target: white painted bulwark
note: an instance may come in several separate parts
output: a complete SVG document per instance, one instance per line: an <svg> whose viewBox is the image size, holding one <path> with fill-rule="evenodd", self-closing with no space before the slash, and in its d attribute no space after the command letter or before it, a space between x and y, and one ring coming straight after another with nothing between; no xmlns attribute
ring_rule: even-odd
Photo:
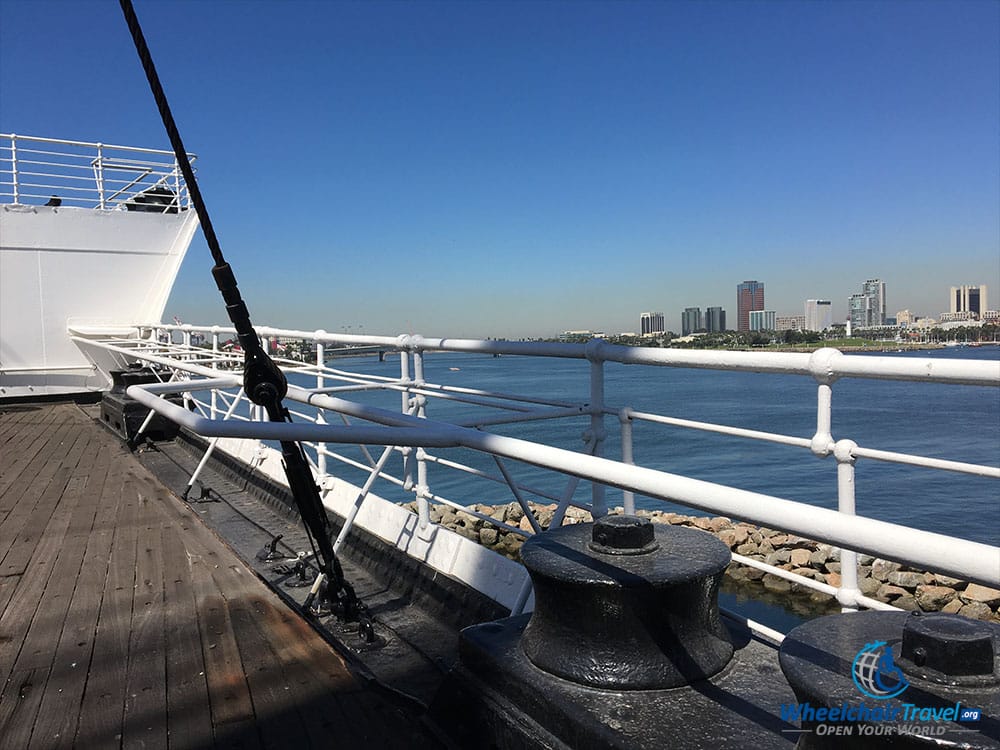
<svg viewBox="0 0 1000 750"><path fill-rule="evenodd" d="M65 393L106 388L107 376L96 370L68 335L69 327L146 325L160 321L171 287L198 224L196 212L161 213L8 204L0 207L0 398Z"/></svg>

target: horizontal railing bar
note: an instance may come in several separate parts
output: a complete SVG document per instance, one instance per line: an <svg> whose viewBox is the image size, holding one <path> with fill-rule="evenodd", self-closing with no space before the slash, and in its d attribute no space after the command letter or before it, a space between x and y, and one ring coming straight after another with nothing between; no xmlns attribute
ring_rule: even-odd
<svg viewBox="0 0 1000 750"><path fill-rule="evenodd" d="M810 448L812 444L810 439L728 426L670 417L627 409L628 417L633 419L703 431L799 447ZM607 410L608 414L619 415L617 410Z"/></svg>
<svg viewBox="0 0 1000 750"><path fill-rule="evenodd" d="M1000 468L936 458L920 456L860 447L854 447L851 451L851 455L858 458L867 458L881 461L949 471L954 472L993 478L1000 478Z"/></svg>
<svg viewBox="0 0 1000 750"><path fill-rule="evenodd" d="M106 144L60 139L56 139L33 136L26 136L8 133L0 133L0 138L15 141L19 144L24 142L62 144L96 149L99 148L111 150L118 150L137 153L146 153L173 156L173 151ZM188 154L190 158L195 154ZM19 151L22 146L18 145Z"/></svg>

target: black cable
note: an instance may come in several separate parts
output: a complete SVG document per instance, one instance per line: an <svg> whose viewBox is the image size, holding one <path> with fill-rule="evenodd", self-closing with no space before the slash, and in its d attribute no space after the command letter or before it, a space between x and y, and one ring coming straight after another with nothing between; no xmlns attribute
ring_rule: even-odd
<svg viewBox="0 0 1000 750"><path fill-rule="evenodd" d="M291 421L289 413L282 403L288 387L285 375L265 351L251 321L247 307L240 294L233 269L225 260L206 207L131 0L119 0L127 24L177 161L215 263L212 272L245 354L244 369L244 391L252 402L265 407L270 421L279 422ZM315 540L322 557L321 568L333 593L331 601L338 606L345 619L355 619L366 615L366 610L345 578L329 537L329 523L316 485L300 444L292 441L280 441L286 476L293 496L311 541Z"/></svg>

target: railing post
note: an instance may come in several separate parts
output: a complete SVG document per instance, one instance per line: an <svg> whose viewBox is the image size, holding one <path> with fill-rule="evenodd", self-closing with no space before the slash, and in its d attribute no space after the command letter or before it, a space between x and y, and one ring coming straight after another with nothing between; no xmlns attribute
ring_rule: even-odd
<svg viewBox="0 0 1000 750"><path fill-rule="evenodd" d="M852 452L857 446L855 442L850 440L840 440L835 444L834 453L837 462L838 484L838 512L852 516L856 515L855 500L855 460ZM841 549L840 555L841 571L841 583L838 588L837 599L842 605L842 611L857 611L857 598L861 593L858 587L858 554L852 550Z"/></svg>
<svg viewBox="0 0 1000 750"><path fill-rule="evenodd" d="M619 411L619 417L621 432L621 450L623 463L634 466L633 447L633 426L632 411L628 406ZM635 509L634 492L626 489L623 493L623 512L627 515L635 515Z"/></svg>
<svg viewBox="0 0 1000 750"><path fill-rule="evenodd" d="M212 351L213 353L211 367L212 370L218 370L219 336L218 326L213 326L211 330L212 338ZM217 417L218 409L217 405L218 399L217 389L213 388L211 394L211 417L213 420Z"/></svg>
<svg viewBox="0 0 1000 750"><path fill-rule="evenodd" d="M15 205L19 204L19 179L17 153L17 135L12 134L11 139L12 169L13 195L13 202Z"/></svg>
<svg viewBox="0 0 1000 750"><path fill-rule="evenodd" d="M603 361L600 357L599 351L601 343L598 339L594 339L587 346L587 357L590 362L590 411L591 415L589 431L593 442L593 448L592 455L599 457L603 456L603 446L606 435L604 424L604 376ZM607 514L606 501L606 489L605 485L592 481L592 514L595 519L602 517Z"/></svg>
<svg viewBox="0 0 1000 750"><path fill-rule="evenodd" d="M816 431L812 439L810 448L814 455L824 458L830 454L834 441L832 435L832 389L829 383L819 383L817 394L817 424Z"/></svg>
<svg viewBox="0 0 1000 750"><path fill-rule="evenodd" d="M326 334L325 330L318 328L315 332L315 346L316 350L315 361L317 369L316 388L321 390L325 384L323 369L325 365L325 346L320 337ZM317 468L321 482L327 475L327 458L326 454L327 444L320 441L317 445ZM316 424L326 424L322 409L317 409Z"/></svg>
<svg viewBox="0 0 1000 750"><path fill-rule="evenodd" d="M422 447L416 446L417 479L416 492L418 507L419 527L426 530L430 523L428 498L430 493L428 481L426 454ZM424 385L423 356L422 351L415 349L413 353L414 373L413 384L418 388ZM426 418L426 398L418 393L414 398L416 408L415 415L419 418Z"/></svg>
<svg viewBox="0 0 1000 750"><path fill-rule="evenodd" d="M95 174L99 197L99 208L103 211L106 207L103 174L103 144L97 143L97 158Z"/></svg>

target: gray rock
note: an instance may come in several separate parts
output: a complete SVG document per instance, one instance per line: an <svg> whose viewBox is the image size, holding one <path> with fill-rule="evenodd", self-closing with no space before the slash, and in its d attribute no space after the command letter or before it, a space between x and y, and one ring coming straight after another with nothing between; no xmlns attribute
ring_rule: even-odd
<svg viewBox="0 0 1000 750"><path fill-rule="evenodd" d="M972 619L983 620L989 620L992 615L991 609L985 604L981 602L971 602L966 604L959 610L958 614Z"/></svg>
<svg viewBox="0 0 1000 750"><path fill-rule="evenodd" d="M876 593L875 599L886 602L891 602L898 597L908 595L907 590L887 583L882 583Z"/></svg>
<svg viewBox="0 0 1000 750"><path fill-rule="evenodd" d="M981 603L985 604L989 608L996 608L1000 603L1000 590L995 589L978 584L970 583L959 595L963 602L968 604Z"/></svg>
<svg viewBox="0 0 1000 750"><path fill-rule="evenodd" d="M790 551L790 560L795 566L800 567L808 565L812 554L809 549L801 548L797 548Z"/></svg>
<svg viewBox="0 0 1000 750"><path fill-rule="evenodd" d="M935 574L934 578L937 583L943 586L947 586L959 590L964 589L968 583L966 580L939 574Z"/></svg>
<svg viewBox="0 0 1000 750"><path fill-rule="evenodd" d="M498 530L490 526L484 526L479 533L479 542L485 546L491 547L496 543L499 537Z"/></svg>
<svg viewBox="0 0 1000 750"><path fill-rule="evenodd" d="M881 583L873 578L865 576L859 579L858 586L859 590L865 595L873 598L881 585Z"/></svg>
<svg viewBox="0 0 1000 750"><path fill-rule="evenodd" d="M964 605L959 598L956 597L941 608L941 613L952 614L957 614L961 610Z"/></svg>
<svg viewBox="0 0 1000 750"><path fill-rule="evenodd" d="M779 549L767 554L764 561L771 565L778 565L789 562L791 557L791 552L786 549Z"/></svg>
<svg viewBox="0 0 1000 750"><path fill-rule="evenodd" d="M875 559L872 564L872 576L878 580L883 582L887 582L889 574L901 570L901 565L898 563L881 559Z"/></svg>
<svg viewBox="0 0 1000 750"><path fill-rule="evenodd" d="M939 611L948 603L956 598L956 593L953 588L942 586L936 586L924 584L917 587L916 592L916 600L920 607L925 611Z"/></svg>
<svg viewBox="0 0 1000 750"><path fill-rule="evenodd" d="M887 582L907 589L914 590L919 585L924 584L923 574L909 571L894 571L887 576Z"/></svg>

